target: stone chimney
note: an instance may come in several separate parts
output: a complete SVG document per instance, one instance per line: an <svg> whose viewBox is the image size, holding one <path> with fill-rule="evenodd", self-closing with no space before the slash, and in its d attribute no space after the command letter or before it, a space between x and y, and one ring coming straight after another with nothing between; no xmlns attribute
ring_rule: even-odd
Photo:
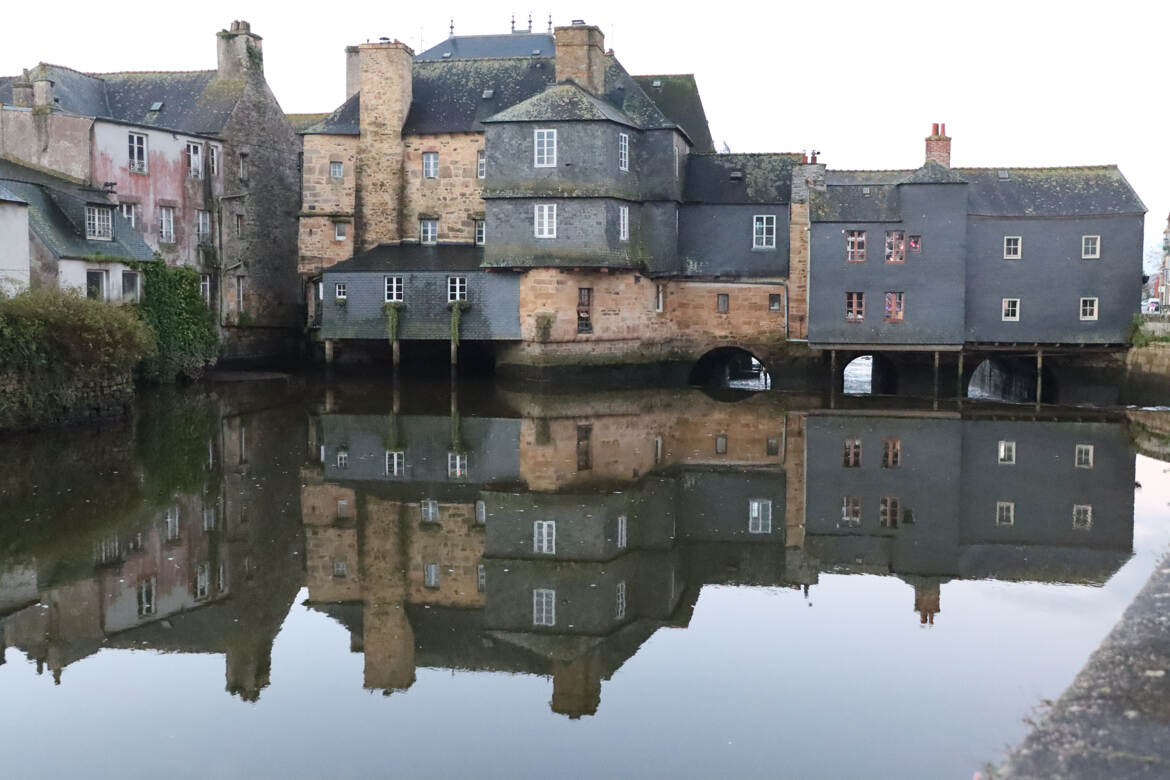
<svg viewBox="0 0 1170 780"><path fill-rule="evenodd" d="M23 77L13 82L12 86L13 96L13 104L22 107L32 107L34 104L33 87L32 82L27 69L23 70Z"/></svg>
<svg viewBox="0 0 1170 780"><path fill-rule="evenodd" d="M817 162L819 152L815 150L804 154L798 164L794 164L792 168L789 226L789 276L787 288L787 334L789 339L800 340L807 339L809 304L808 292L811 256L810 240L811 212L810 200L816 191L823 193L825 189L826 164Z"/></svg>
<svg viewBox="0 0 1170 780"><path fill-rule="evenodd" d="M381 243L397 243L403 238L402 214L403 210L404 154L402 131L412 100L412 67L414 52L405 44L396 40L358 45L360 101L358 160L355 183L357 207L356 244L361 249L368 249Z"/></svg>
<svg viewBox="0 0 1170 780"><path fill-rule="evenodd" d="M251 32L249 23L245 21L233 21L228 30L223 30L217 33L217 78L235 80L243 78L249 72L263 73L262 52L262 39Z"/></svg>
<svg viewBox="0 0 1170 780"><path fill-rule="evenodd" d="M349 46L345 48L346 62L346 101L360 91L360 52L358 46Z"/></svg>
<svg viewBox="0 0 1170 780"><path fill-rule="evenodd" d="M931 135L926 138L926 150L925 154L926 162L934 161L946 167L950 168L951 146L951 138L946 135L945 123L933 123Z"/></svg>
<svg viewBox="0 0 1170 780"><path fill-rule="evenodd" d="M554 35L555 47L555 78L558 83L570 79L586 90L595 95L600 95L604 90L605 63L604 35L598 27L586 24L578 19L569 26L556 27Z"/></svg>
<svg viewBox="0 0 1170 780"><path fill-rule="evenodd" d="M36 107L47 107L51 108L55 106L54 83L46 74L46 68L40 67L37 71L32 80L32 105Z"/></svg>

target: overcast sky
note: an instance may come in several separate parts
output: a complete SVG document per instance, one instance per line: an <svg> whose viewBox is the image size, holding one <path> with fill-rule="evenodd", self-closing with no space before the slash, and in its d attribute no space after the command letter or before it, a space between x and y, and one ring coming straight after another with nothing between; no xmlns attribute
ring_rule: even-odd
<svg viewBox="0 0 1170 780"><path fill-rule="evenodd" d="M1170 161L1165 104L1170 2L1048 2L987 0L977 3L822 0L818 3L639 3L596 0L531 7L453 0L437 6L396 3L298 3L251 0L97 9L93 3L57 0L49 17L39 3L5 3L0 72L8 76L44 60L85 71L214 69L215 32L242 18L263 38L267 79L286 112L322 112L334 109L344 98L344 46L384 36L404 40L418 51L444 39L453 15L456 34L507 33L512 12L524 28L531 9L537 31L578 18L601 27L620 61L633 74L695 73L716 144L726 142L734 152L819 150L832 168L907 168L923 162L923 139L933 121L947 122L954 166L1036 166L1117 163L1147 205L1147 252L1159 244L1170 205Z"/></svg>

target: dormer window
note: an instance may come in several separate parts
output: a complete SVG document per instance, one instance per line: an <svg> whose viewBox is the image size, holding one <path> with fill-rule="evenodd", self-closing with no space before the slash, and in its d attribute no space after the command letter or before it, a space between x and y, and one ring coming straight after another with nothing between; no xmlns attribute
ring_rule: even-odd
<svg viewBox="0 0 1170 780"><path fill-rule="evenodd" d="M86 205L86 238L90 240L99 240L112 241L112 226L113 222L112 217L113 211L112 207L104 206Z"/></svg>
<svg viewBox="0 0 1170 780"><path fill-rule="evenodd" d="M557 167L557 151L556 144L558 132L554 129L535 129L534 134L534 167Z"/></svg>

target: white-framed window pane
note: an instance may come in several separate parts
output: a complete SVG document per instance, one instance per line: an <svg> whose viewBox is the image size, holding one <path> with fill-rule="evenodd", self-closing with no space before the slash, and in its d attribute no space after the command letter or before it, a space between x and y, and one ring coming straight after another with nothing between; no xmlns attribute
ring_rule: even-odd
<svg viewBox="0 0 1170 780"><path fill-rule="evenodd" d="M166 206L159 207L159 218L160 222L159 229L159 236L160 242L167 243L173 243L174 239L174 219L175 211L174 207Z"/></svg>
<svg viewBox="0 0 1170 780"><path fill-rule="evenodd" d="M467 300L467 277L460 277L452 276L448 278L448 302L463 301Z"/></svg>
<svg viewBox="0 0 1170 780"><path fill-rule="evenodd" d="M476 245L481 246L485 245L486 241L486 224L484 220L475 220L475 236L474 240Z"/></svg>
<svg viewBox="0 0 1170 780"><path fill-rule="evenodd" d="M619 239L626 242L629 238L629 207L622 204L619 208Z"/></svg>
<svg viewBox="0 0 1170 780"><path fill-rule="evenodd" d="M347 297L347 283L335 283L335 299L340 300L345 300Z"/></svg>
<svg viewBox="0 0 1170 780"><path fill-rule="evenodd" d="M1083 321L1094 321L1098 319L1098 298L1094 297L1080 299L1080 319Z"/></svg>
<svg viewBox="0 0 1170 780"><path fill-rule="evenodd" d="M486 592L486 568L484 564L478 564L477 569L477 591L481 593Z"/></svg>
<svg viewBox="0 0 1170 780"><path fill-rule="evenodd" d="M475 523L478 525L486 525L486 502L483 500L477 500L475 506Z"/></svg>
<svg viewBox="0 0 1170 780"><path fill-rule="evenodd" d="M214 176L219 173L219 160L220 156L218 147L209 144L208 149L208 169L210 174Z"/></svg>
<svg viewBox="0 0 1170 780"><path fill-rule="evenodd" d="M339 179L343 178L344 168L343 162L334 161L330 163L330 174L331 178Z"/></svg>
<svg viewBox="0 0 1170 780"><path fill-rule="evenodd" d="M147 617L155 614L155 604L156 578L150 577L144 579L139 583L137 591L137 611L138 617Z"/></svg>
<svg viewBox="0 0 1170 780"><path fill-rule="evenodd" d="M140 277L138 273L133 271L122 271L122 301L130 303L139 301L141 296Z"/></svg>
<svg viewBox="0 0 1170 780"><path fill-rule="evenodd" d="M390 477L400 477L404 475L404 470L405 456L404 451L399 451L385 450L384 475Z"/></svg>
<svg viewBox="0 0 1170 780"><path fill-rule="evenodd" d="M132 203L120 203L120 210L123 218L127 220L132 228L136 228L136 213L137 211L136 204Z"/></svg>
<svg viewBox="0 0 1170 780"><path fill-rule="evenodd" d="M1020 315L1020 299L1014 298L1004 298L1002 301L1002 321L1019 321Z"/></svg>
<svg viewBox="0 0 1170 780"><path fill-rule="evenodd" d="M430 588L438 588L440 583L439 576L439 567L438 563L427 563L424 567L424 586Z"/></svg>
<svg viewBox="0 0 1170 780"><path fill-rule="evenodd" d="M104 206L86 206L86 238L94 240L112 240L112 207Z"/></svg>
<svg viewBox="0 0 1170 780"><path fill-rule="evenodd" d="M770 534L772 530L772 501L768 499L749 499L749 534Z"/></svg>
<svg viewBox="0 0 1170 780"><path fill-rule="evenodd" d="M206 273L200 275L200 294L205 303L210 305L211 300L211 275Z"/></svg>
<svg viewBox="0 0 1170 780"><path fill-rule="evenodd" d="M617 549L625 549L628 544L628 521L626 515L619 515L617 519Z"/></svg>
<svg viewBox="0 0 1170 780"><path fill-rule="evenodd" d="M433 219L420 220L420 242L423 244L435 244L437 241L437 220Z"/></svg>
<svg viewBox="0 0 1170 780"><path fill-rule="evenodd" d="M755 215L753 222L753 248L776 248L776 219L775 215Z"/></svg>
<svg viewBox="0 0 1170 780"><path fill-rule="evenodd" d="M538 238L555 238L557 225L557 204L536 204L534 207L534 235Z"/></svg>
<svg viewBox="0 0 1170 780"><path fill-rule="evenodd" d="M386 276L384 279L384 302L400 302L404 300L404 288L403 277L399 276Z"/></svg>
<svg viewBox="0 0 1170 780"><path fill-rule="evenodd" d="M1004 465L1011 465L1016 463L1016 441L1000 440L998 443L998 463Z"/></svg>
<svg viewBox="0 0 1170 780"><path fill-rule="evenodd" d="M336 241L344 241L347 237L348 227L347 223L341 222L334 222L335 238Z"/></svg>
<svg viewBox="0 0 1170 780"><path fill-rule="evenodd" d="M338 469L344 469L348 468L348 451L345 449L339 449L336 455L335 463Z"/></svg>
<svg viewBox="0 0 1170 780"><path fill-rule="evenodd" d="M136 133L129 133L129 170L134 173L146 173L148 169L147 140L147 135Z"/></svg>
<svg viewBox="0 0 1170 780"><path fill-rule="evenodd" d="M533 527L533 552L539 554L547 554L551 555L555 554L556 524L554 520L539 520L534 522Z"/></svg>
<svg viewBox="0 0 1170 780"><path fill-rule="evenodd" d="M467 476L467 455L454 452L448 452L448 477L454 479L459 478L463 478Z"/></svg>
<svg viewBox="0 0 1170 780"><path fill-rule="evenodd" d="M1022 255L1022 238L1019 236L1005 236L1003 240L1003 255L1004 259L1019 259Z"/></svg>
<svg viewBox="0 0 1170 780"><path fill-rule="evenodd" d="M620 620L626 618L627 608L627 595L626 582L623 580L617 584L615 599L615 619Z"/></svg>
<svg viewBox="0 0 1170 780"><path fill-rule="evenodd" d="M1094 466L1094 445L1086 444L1077 444L1075 450L1075 466L1078 468L1092 469Z"/></svg>
<svg viewBox="0 0 1170 780"><path fill-rule="evenodd" d="M86 298L93 300L104 301L108 299L107 280L107 272L103 270L86 270Z"/></svg>
<svg viewBox="0 0 1170 780"><path fill-rule="evenodd" d="M422 157L423 165L423 174L424 178L438 178L438 158L439 156L437 152L424 152Z"/></svg>
<svg viewBox="0 0 1170 780"><path fill-rule="evenodd" d="M1086 235L1082 237L1082 258L1087 259L1094 259L1100 257L1100 235Z"/></svg>
<svg viewBox="0 0 1170 780"><path fill-rule="evenodd" d="M618 158L619 170L624 171L629 171L629 135L626 133L619 133Z"/></svg>
<svg viewBox="0 0 1170 780"><path fill-rule="evenodd" d="M556 591L552 589L539 588L533 590L533 626L554 626L556 622L555 607Z"/></svg>
<svg viewBox="0 0 1170 780"><path fill-rule="evenodd" d="M194 143L189 143L186 145L187 167L187 173L190 178L202 178L202 148L200 144Z"/></svg>
<svg viewBox="0 0 1170 780"><path fill-rule="evenodd" d="M1090 530L1092 525L1092 509L1091 505L1074 505L1073 510L1073 526L1074 530Z"/></svg>
<svg viewBox="0 0 1170 780"><path fill-rule="evenodd" d="M422 522L435 523L439 522L439 508L437 500L433 499L425 499L420 504L422 515Z"/></svg>
<svg viewBox="0 0 1170 780"><path fill-rule="evenodd" d="M348 575L348 562L344 559L337 559L333 561L333 577L346 578Z"/></svg>
<svg viewBox="0 0 1170 780"><path fill-rule="evenodd" d="M555 167L557 163L557 152L556 143L557 131L553 129L534 129L534 167Z"/></svg>
<svg viewBox="0 0 1170 780"><path fill-rule="evenodd" d="M477 178L482 179L486 178L486 151L482 149L477 152Z"/></svg>
<svg viewBox="0 0 1170 780"><path fill-rule="evenodd" d="M996 507L996 524L1001 526L1014 525L1014 502L1004 501L998 501Z"/></svg>

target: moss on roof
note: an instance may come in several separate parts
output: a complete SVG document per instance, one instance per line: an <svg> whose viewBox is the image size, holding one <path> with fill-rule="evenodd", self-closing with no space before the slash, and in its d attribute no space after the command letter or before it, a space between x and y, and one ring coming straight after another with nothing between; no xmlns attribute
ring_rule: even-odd
<svg viewBox="0 0 1170 780"><path fill-rule="evenodd" d="M693 143L695 152L712 154L715 150L708 123L695 79L691 73L677 75L660 75L632 76L633 80L667 118L682 127Z"/></svg>
<svg viewBox="0 0 1170 780"><path fill-rule="evenodd" d="M299 133L329 117L330 113L312 113L302 114L290 113L285 115L292 126L294 131Z"/></svg>
<svg viewBox="0 0 1170 780"><path fill-rule="evenodd" d="M684 200L693 203L711 203L740 204L757 203L784 204L790 202L792 169L801 162L802 154L776 153L753 154L692 154L688 156Z"/></svg>
<svg viewBox="0 0 1170 780"><path fill-rule="evenodd" d="M592 95L572 80L552 86L540 93L489 118L485 122L570 121L609 121L636 128L640 127L632 119L608 103Z"/></svg>

